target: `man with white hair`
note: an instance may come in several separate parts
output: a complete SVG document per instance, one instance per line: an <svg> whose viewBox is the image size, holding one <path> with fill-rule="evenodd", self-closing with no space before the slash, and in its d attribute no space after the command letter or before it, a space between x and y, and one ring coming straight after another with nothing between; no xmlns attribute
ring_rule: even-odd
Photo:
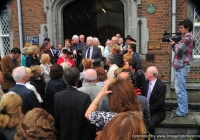
<svg viewBox="0 0 200 140"><path fill-rule="evenodd" d="M123 38L120 37L118 40L118 44L120 47L121 52L123 50L124 42Z"/></svg>
<svg viewBox="0 0 200 140"><path fill-rule="evenodd" d="M72 39L73 43L74 44L70 47L71 49L71 51L73 51L77 49L80 49L85 45L79 42L79 36L77 35L73 35ZM81 55L79 52L76 56L76 66L78 69L81 63Z"/></svg>
<svg viewBox="0 0 200 140"><path fill-rule="evenodd" d="M109 71L107 73L107 78L115 78L114 71L119 68L115 63L115 59L114 55L111 54L106 57L106 62L109 67Z"/></svg>
<svg viewBox="0 0 200 140"><path fill-rule="evenodd" d="M102 56L100 48L96 47L93 46L93 37L89 36L88 38L87 36L86 45L81 48L75 49L73 52L74 55L77 55L77 53L81 53L82 59L87 58L91 59L93 63L94 68L100 66L101 66L100 63L102 59ZM81 63L79 68L82 69L82 65Z"/></svg>
<svg viewBox="0 0 200 140"><path fill-rule="evenodd" d="M99 39L96 37L94 37L93 40L93 45L99 47L101 49L102 57L104 54L104 47L101 45L100 44Z"/></svg>
<svg viewBox="0 0 200 140"><path fill-rule="evenodd" d="M148 67L145 73L146 81L144 85L144 87L142 91L142 95L146 97L147 97L147 101L149 105L150 114L151 116L150 118L149 131L151 135L155 135L155 127L161 123L164 119L166 115L165 106L166 87L166 86L162 81L157 78L158 76L158 71L156 67L155 66L151 66L149 67Z"/></svg>
<svg viewBox="0 0 200 140"><path fill-rule="evenodd" d="M87 69L87 70L83 72L84 76L84 83L82 87L78 88L78 90L83 92L89 95L91 99L91 101L93 101L102 88L103 87L100 87L96 85L97 75L96 71L93 69ZM101 102L98 107L99 109L101 105Z"/></svg>
<svg viewBox="0 0 200 140"><path fill-rule="evenodd" d="M25 67L18 67L13 70L12 75L15 81L16 81L16 85L8 90L11 91L12 91L18 94L22 99L23 104L22 107L22 111L24 114L30 110L32 110L34 108L42 108L42 107L37 99L37 98L35 94L32 90L26 88L26 87L25 83L28 82L28 77L26 72Z"/></svg>
<svg viewBox="0 0 200 140"><path fill-rule="evenodd" d="M106 57L110 54L112 54L111 50L112 48L112 41L108 39L106 42L106 45L104 51L104 57Z"/></svg>
<svg viewBox="0 0 200 140"><path fill-rule="evenodd" d="M94 39L93 44L95 46L99 47L101 50L102 56L104 56L104 47L100 45L99 39L96 37L92 38ZM103 60L99 63L101 63L101 67L105 68L104 67L104 61Z"/></svg>

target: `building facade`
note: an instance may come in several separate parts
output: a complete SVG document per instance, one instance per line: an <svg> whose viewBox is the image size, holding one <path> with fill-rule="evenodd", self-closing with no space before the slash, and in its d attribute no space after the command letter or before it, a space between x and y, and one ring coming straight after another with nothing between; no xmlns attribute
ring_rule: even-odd
<svg viewBox="0 0 200 140"><path fill-rule="evenodd" d="M86 35L97 36L100 40L104 40L108 37L106 33L107 28L112 26L112 30L109 28L110 33L114 33L119 32L125 36L130 35L137 40L138 48L138 52L140 55L142 62L142 69L145 71L148 66L155 65L158 69L162 80L173 83L174 79L172 67L173 53L170 45L166 42L162 42L163 33L166 31L175 33L179 31L178 24L181 20L190 19L194 24L194 28L193 32L196 42L196 46L194 50L193 57L191 64L191 70L187 82L196 83L200 82L200 35L200 10L191 4L189 0L122 0L118 0L123 10L123 13L112 11L105 13L94 13L95 8L92 0L31 0L33 1L25 0L16 0L18 1L11 0L1 15L0 37L1 53L1 57L8 53L11 48L16 47L23 48L26 38L34 36L38 37L39 44L41 45L45 36L49 37L54 45L60 43L64 44L64 40L67 38L71 39L70 35L75 34L79 35L85 33ZM102 2L98 4L102 7ZM80 23L82 28L78 28Z"/></svg>

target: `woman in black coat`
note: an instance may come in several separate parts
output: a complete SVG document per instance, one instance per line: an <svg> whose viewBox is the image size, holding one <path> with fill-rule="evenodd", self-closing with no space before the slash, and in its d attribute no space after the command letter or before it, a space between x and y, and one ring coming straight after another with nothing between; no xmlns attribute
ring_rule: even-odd
<svg viewBox="0 0 200 140"><path fill-rule="evenodd" d="M34 65L40 65L40 61L37 55L38 55L39 48L37 47L39 46L32 45L28 47L28 55L26 59L26 67L30 67Z"/></svg>
<svg viewBox="0 0 200 140"><path fill-rule="evenodd" d="M46 95L47 109L47 110L50 114L54 116L54 97L55 93L59 92L60 91L65 89L66 88L66 84L63 79L62 76L63 78L63 70L62 66L57 64L53 64L51 68L50 69L50 75L49 75L51 79L47 82L45 91Z"/></svg>
<svg viewBox="0 0 200 140"><path fill-rule="evenodd" d="M40 104L42 105L44 109L46 108L45 103L46 105L45 89L45 87L46 83L45 83L41 74L42 73L41 68L39 65L35 65L30 67L31 71L30 84L34 86L40 95L43 101L44 102Z"/></svg>

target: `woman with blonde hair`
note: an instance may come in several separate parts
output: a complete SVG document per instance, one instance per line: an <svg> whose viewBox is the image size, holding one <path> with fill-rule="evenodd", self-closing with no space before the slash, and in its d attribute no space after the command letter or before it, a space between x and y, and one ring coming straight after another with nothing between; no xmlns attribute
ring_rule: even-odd
<svg viewBox="0 0 200 140"><path fill-rule="evenodd" d="M31 42L26 42L24 48L23 47L21 54L22 52L22 59L21 57L22 66L26 67L26 61L28 53L28 47L33 44L29 43Z"/></svg>
<svg viewBox="0 0 200 140"><path fill-rule="evenodd" d="M44 109L45 107L45 100L46 102L45 98L46 94L45 96L45 88L46 84L43 79L42 74L41 76L42 72L41 67L39 65L35 65L30 67L31 71L31 73L30 84L34 86L38 92L38 94L39 92L43 101L42 105L43 107Z"/></svg>
<svg viewBox="0 0 200 140"><path fill-rule="evenodd" d="M31 69L27 67L25 68L27 73L28 78L28 82L24 84L26 85L26 87L34 92L39 102L42 103L43 101L40 95L34 86L30 84L30 81L29 81L32 75L31 70Z"/></svg>
<svg viewBox="0 0 200 140"><path fill-rule="evenodd" d="M97 137L95 137L99 140L141 140L145 139L141 136L145 136L146 132L146 128L140 113L136 111L128 111L130 112L126 112L120 113L113 117L103 129L102 131L97 132Z"/></svg>
<svg viewBox="0 0 200 140"><path fill-rule="evenodd" d="M55 122L53 117L44 110L40 108L34 108L26 113L26 114L20 123L17 128L17 132L15 136L14 135L14 140L56 140L55 133L55 128L54 124Z"/></svg>
<svg viewBox="0 0 200 140"><path fill-rule="evenodd" d="M23 116L21 109L22 104L22 100L20 96L14 92L9 92L5 94L4 94L1 99L0 104L0 132L6 136L7 140L13 140L14 136L16 132L16 128Z"/></svg>
<svg viewBox="0 0 200 140"><path fill-rule="evenodd" d="M50 77L49 79L49 75L50 69L52 65L50 62L50 58L49 54L44 53L44 54L41 55L40 61L41 65L40 66L42 70L42 74L45 84L48 80L49 82Z"/></svg>
<svg viewBox="0 0 200 140"><path fill-rule="evenodd" d="M26 59L26 67L30 67L34 65L40 65L40 61L37 55L39 54L39 50L38 46L34 45L32 45L28 47L28 57Z"/></svg>

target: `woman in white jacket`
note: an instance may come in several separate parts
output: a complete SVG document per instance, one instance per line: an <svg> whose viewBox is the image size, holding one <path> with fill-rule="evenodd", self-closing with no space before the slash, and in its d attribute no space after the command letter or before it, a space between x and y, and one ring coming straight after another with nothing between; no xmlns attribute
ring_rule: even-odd
<svg viewBox="0 0 200 140"><path fill-rule="evenodd" d="M41 55L40 64L41 62L40 66L42 71L42 75L45 83L47 83L49 80L50 79L49 76L50 69L52 65L50 62L50 56L47 54L45 53Z"/></svg>

